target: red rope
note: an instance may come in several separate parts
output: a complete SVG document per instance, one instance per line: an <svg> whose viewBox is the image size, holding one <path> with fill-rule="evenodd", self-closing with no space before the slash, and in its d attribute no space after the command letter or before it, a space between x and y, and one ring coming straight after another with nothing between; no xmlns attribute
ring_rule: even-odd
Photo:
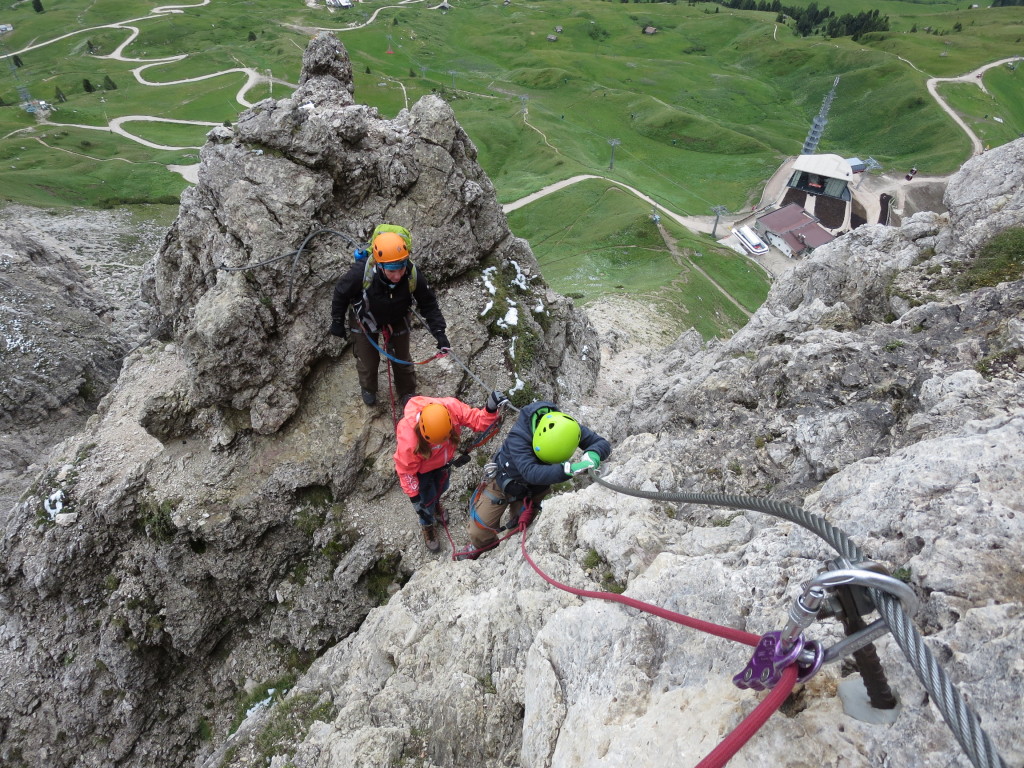
<svg viewBox="0 0 1024 768"><path fill-rule="evenodd" d="M796 682L799 671L795 663L785 668L779 682L751 713L710 753L694 768L721 768L739 751L781 705L790 694Z"/></svg>
<svg viewBox="0 0 1024 768"><path fill-rule="evenodd" d="M798 669L795 663L784 669L780 682L771 691L718 746L699 763L695 768L721 768L746 744L788 697L796 682ZM551 585L575 595L617 602L695 629L752 646L757 646L761 638L753 634L697 619L631 598L609 592L583 590L567 586L551 578L538 567L526 550L526 526L522 525L521 551L524 557L538 575Z"/></svg>
<svg viewBox="0 0 1024 768"><path fill-rule="evenodd" d="M660 617L676 623L727 639L755 647L760 641L762 637L750 633L697 619L622 595L609 592L583 590L570 587L551 578L540 569L526 551L526 530L522 531L521 547L524 557L535 571L547 582L558 588L579 596L606 600L620 603Z"/></svg>

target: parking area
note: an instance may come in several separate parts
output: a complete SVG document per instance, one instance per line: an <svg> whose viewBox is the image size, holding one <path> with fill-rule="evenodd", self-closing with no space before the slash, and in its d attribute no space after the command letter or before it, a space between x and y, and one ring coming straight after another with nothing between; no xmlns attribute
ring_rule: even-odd
<svg viewBox="0 0 1024 768"><path fill-rule="evenodd" d="M787 257L775 247L770 245L767 253L759 256L752 256L741 246L739 240L735 234L731 232L717 242L739 253L759 265L773 277L778 277L794 266L799 260Z"/></svg>

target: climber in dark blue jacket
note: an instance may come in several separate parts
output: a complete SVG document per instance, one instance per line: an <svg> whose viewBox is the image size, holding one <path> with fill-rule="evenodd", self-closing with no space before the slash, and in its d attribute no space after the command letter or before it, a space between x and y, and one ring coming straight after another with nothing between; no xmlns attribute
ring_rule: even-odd
<svg viewBox="0 0 1024 768"><path fill-rule="evenodd" d="M559 410L553 402L537 401L524 408L490 464L471 501L469 528L470 543L457 553L457 559L475 559L481 551L495 545L501 518L506 508L510 508L510 521L517 521L527 499L535 511L552 486L597 466L611 454L611 446L607 440ZM578 448L585 453L578 462L569 461Z"/></svg>

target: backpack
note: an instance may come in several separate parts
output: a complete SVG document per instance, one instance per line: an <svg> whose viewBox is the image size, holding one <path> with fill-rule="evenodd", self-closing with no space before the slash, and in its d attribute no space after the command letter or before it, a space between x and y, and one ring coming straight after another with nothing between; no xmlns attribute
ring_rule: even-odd
<svg viewBox="0 0 1024 768"><path fill-rule="evenodd" d="M371 234L370 240L371 244L378 234L385 232L397 233L402 237L411 256L412 251L411 234L406 228L399 225L385 224L378 224ZM373 275L373 269L376 263L368 250L359 249L354 252L356 261L365 261L363 284L364 295L371 283ZM410 293L415 292L417 283L417 269L410 259L408 277Z"/></svg>

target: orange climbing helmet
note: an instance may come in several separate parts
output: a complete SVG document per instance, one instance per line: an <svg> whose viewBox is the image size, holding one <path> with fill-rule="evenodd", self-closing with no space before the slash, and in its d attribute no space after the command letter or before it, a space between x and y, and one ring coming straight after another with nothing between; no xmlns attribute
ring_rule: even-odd
<svg viewBox="0 0 1024 768"><path fill-rule="evenodd" d="M409 250L405 240L399 233L386 231L378 234L374 238L371 246L374 259L381 264L403 261L409 258Z"/></svg>
<svg viewBox="0 0 1024 768"><path fill-rule="evenodd" d="M452 424L451 417L446 407L442 403L433 402L426 405L420 413L418 420L418 429L420 434L427 443L433 446L442 443L450 437L452 430Z"/></svg>

